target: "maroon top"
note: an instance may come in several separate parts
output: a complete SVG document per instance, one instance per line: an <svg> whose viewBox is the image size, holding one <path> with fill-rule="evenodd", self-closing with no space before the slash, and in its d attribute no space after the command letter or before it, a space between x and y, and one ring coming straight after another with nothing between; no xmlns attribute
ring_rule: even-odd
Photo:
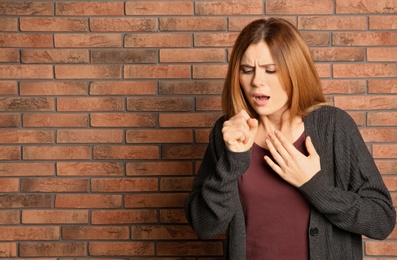
<svg viewBox="0 0 397 260"><path fill-rule="evenodd" d="M268 166L263 157L267 154L271 159L272 157L269 151L254 144L252 150L250 166L246 173L239 178L238 183L240 198L244 210L246 225L246 234L247 260L258 260L256 259L269 260L275 259L282 260L300 260L309 259L308 244L308 230L310 211L310 206L298 189L286 182ZM294 144L298 150L307 155L305 144L306 136L304 132Z"/></svg>

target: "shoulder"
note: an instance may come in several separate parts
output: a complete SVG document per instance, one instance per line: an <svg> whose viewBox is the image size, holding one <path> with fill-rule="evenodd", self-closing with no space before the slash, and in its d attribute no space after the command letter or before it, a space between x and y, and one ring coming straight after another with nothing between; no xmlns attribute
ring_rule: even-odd
<svg viewBox="0 0 397 260"><path fill-rule="evenodd" d="M327 105L323 105L312 111L306 118L309 120L313 120L317 123L321 123L328 124L332 123L345 124L349 124L354 123L355 125L354 121L350 115L345 111L340 108L332 106Z"/></svg>

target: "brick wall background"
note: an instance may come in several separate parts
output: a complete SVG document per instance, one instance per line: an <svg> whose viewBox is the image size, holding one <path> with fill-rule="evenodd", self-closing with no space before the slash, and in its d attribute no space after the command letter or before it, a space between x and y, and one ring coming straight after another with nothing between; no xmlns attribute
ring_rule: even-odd
<svg viewBox="0 0 397 260"><path fill-rule="evenodd" d="M89 1L85 2L49 1L1 1L0 7L0 257L26 259L120 259L207 260L222 259L222 236L212 240L200 241L186 223L182 206L205 149L210 128L220 115L220 95L227 68L227 58L238 32L251 20L265 16L285 17L299 28L310 48L329 100L350 113L358 124L397 206L397 0L244 0L228 1L213 0L146 1ZM397 229L387 240L380 242L364 238L365 259L397 259Z"/></svg>

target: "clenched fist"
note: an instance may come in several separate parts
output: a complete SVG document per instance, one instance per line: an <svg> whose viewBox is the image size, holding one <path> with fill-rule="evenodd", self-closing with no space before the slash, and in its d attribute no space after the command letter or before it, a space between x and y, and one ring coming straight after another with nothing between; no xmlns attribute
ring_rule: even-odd
<svg viewBox="0 0 397 260"><path fill-rule="evenodd" d="M251 118L245 110L243 110L228 120L224 122L222 130L223 138L226 145L229 150L235 152L244 152L249 150L253 145L258 128L258 123L257 119Z"/></svg>

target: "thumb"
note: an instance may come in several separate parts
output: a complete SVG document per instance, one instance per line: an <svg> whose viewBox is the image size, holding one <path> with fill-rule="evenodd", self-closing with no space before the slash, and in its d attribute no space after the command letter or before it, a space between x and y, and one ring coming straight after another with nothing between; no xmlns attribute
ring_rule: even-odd
<svg viewBox="0 0 397 260"><path fill-rule="evenodd" d="M247 123L250 128L250 132L255 136L257 132L258 128L258 120L254 118L249 118L247 121Z"/></svg>
<svg viewBox="0 0 397 260"><path fill-rule="evenodd" d="M307 152L308 150L309 156L317 155L316 149L315 148L312 142L312 140L310 136L307 136L305 141Z"/></svg>

